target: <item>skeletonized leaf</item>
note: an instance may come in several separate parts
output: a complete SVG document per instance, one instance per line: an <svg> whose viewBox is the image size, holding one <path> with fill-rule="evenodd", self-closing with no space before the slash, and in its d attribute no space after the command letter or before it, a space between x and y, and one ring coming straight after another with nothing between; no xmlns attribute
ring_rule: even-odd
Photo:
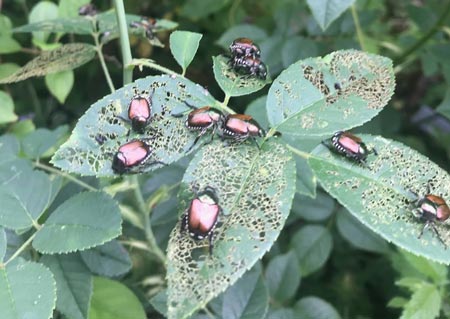
<svg viewBox="0 0 450 319"><path fill-rule="evenodd" d="M425 225L414 216L410 202L416 199L413 193L424 196L427 192L427 184L430 183L431 193L440 196L449 203L450 193L450 176L443 170L424 156L404 145L381 137L375 137L368 135L360 135L369 147L374 147L378 152L378 156L370 155L367 160L369 168L365 168L338 155L332 155L328 149L321 145L316 148L309 159L309 163L323 187L365 225L389 241L411 252L443 263L450 264L450 250L445 248L438 240L432 229L426 229L421 239L417 238ZM437 221L434 225L445 243L450 246L450 225Z"/></svg>
<svg viewBox="0 0 450 319"><path fill-rule="evenodd" d="M85 175L110 176L114 175L111 167L113 158L119 147L132 139L142 139L148 143L153 151L149 159L139 167L139 171L146 172L153 170L162 165L151 164L157 160L170 164L184 156L198 134L198 131L190 131L185 126L186 117L176 118L170 114L191 111L184 102L198 107L217 104L206 89L182 77L170 76L151 76L139 80L118 90L92 105L88 111L81 117L70 138L56 153L52 159L54 165L64 170ZM120 118L127 118L128 105L136 94L151 98L152 120L144 134L137 134L131 131L131 125ZM201 146L201 140L196 146Z"/></svg>
<svg viewBox="0 0 450 319"><path fill-rule="evenodd" d="M88 310L92 293L92 276L78 254L63 254L52 256L48 255L44 255L40 261L49 268L55 277L57 290L57 301L56 305L57 309L69 318L78 319L83 319L87 317Z"/></svg>
<svg viewBox="0 0 450 319"><path fill-rule="evenodd" d="M66 44L54 50L48 51L44 51L37 57L28 63L13 74L5 78L0 80L0 84L17 82L22 81L31 77L42 76L53 73L74 69L88 62L94 58L96 51L94 46L82 43L72 43L70 44Z"/></svg>
<svg viewBox="0 0 450 319"><path fill-rule="evenodd" d="M202 190L207 186L213 187L217 192L223 212L219 217L220 223L215 230L215 243L213 255L209 256L207 251L208 240L196 241L184 233L181 237L179 223L172 232L168 247L168 318L186 318L232 284L260 259L271 246L279 234L288 215L295 190L295 163L289 151L280 143L272 140L265 143L260 150L249 142L244 144L224 146L219 142L210 144L197 153L186 170L180 194L180 208L185 211L194 196L192 186Z"/></svg>
<svg viewBox="0 0 450 319"><path fill-rule="evenodd" d="M257 78L253 76L245 75L240 74L234 71L228 62L229 58L222 56L213 57L213 69L215 78L221 88L224 92L230 96L240 96L249 94L257 91L263 88L266 84L270 82L269 76L265 81Z"/></svg>
<svg viewBox="0 0 450 319"><path fill-rule="evenodd" d="M389 100L394 90L395 83L392 62L387 58L354 50L340 50L332 53L322 58L309 58L297 62L281 73L270 88L267 100L267 110L270 124L282 133L294 137L317 136L330 135L337 131L351 128L363 124L379 113Z"/></svg>
<svg viewBox="0 0 450 319"><path fill-rule="evenodd" d="M33 247L43 253L64 253L82 250L98 245L102 244L120 235L121 231L121 219L119 207L113 199L104 193L96 192L87 192L77 194L66 201L53 212L39 231L33 241Z"/></svg>
<svg viewBox="0 0 450 319"><path fill-rule="evenodd" d="M30 262L19 260L7 265L5 268L0 267L0 317L3 319L16 319L29 318L31 313L34 318L50 318L55 307L56 297L56 288L55 281L51 272L41 264Z"/></svg>

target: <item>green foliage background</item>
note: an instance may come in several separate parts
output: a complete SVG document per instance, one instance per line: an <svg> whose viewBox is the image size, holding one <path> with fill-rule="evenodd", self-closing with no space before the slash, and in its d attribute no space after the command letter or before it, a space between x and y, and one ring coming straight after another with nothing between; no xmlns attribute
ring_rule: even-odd
<svg viewBox="0 0 450 319"><path fill-rule="evenodd" d="M433 189L450 202L450 62L450 1L373 1L369 0L247 1L232 0L126 1L122 27L144 16L158 18L156 37L148 41L142 29L130 28L131 57L113 7L121 8L122 1L98 2L98 24L76 13L85 0L35 1L4 1L0 13L0 275L0 318L22 318L28 310L38 318L179 318L190 315L196 318L450 318L449 253L429 231L418 241L421 224L410 215L410 191L423 194L430 179ZM220 110L251 114L268 132L274 126L283 136L265 141L260 151L251 142L240 147L224 147L220 141L182 153L196 136L185 131L182 119L157 119L153 125L161 132L157 153L172 165L162 168L148 167L145 174L113 178L110 168L111 153L128 138L126 123L114 122L103 111L125 115L126 105L137 89L148 94L155 88L155 112L187 111L183 103L187 97L196 105L212 105ZM192 183L213 183L223 195L224 217L232 226L219 232L216 259L186 259L185 251L201 251L205 243L178 237L178 220L192 196ZM271 77L266 82L238 77L227 68L226 57L231 40L245 35L258 43ZM336 130L354 128L380 155L368 157L370 171L332 154L319 144ZM352 87L347 83L346 54L354 58L364 51L360 69L352 71L370 80ZM323 83L312 85L302 78L305 64L325 73ZM336 113L320 111L339 90L333 84L340 83L347 95L338 97ZM279 206L251 206L269 193ZM97 148L95 135L120 136ZM437 226L446 243L450 243L450 228L445 224ZM297 124L312 114L318 127ZM341 115L352 111L350 105L360 110L341 123ZM238 180L245 190L228 195ZM372 100L366 96L381 87L383 93ZM285 92L304 91L299 101ZM176 140L170 149L164 142L167 135ZM221 180L231 167L233 181ZM245 206L243 218L232 212ZM338 70L329 66L338 60ZM142 79L122 88L133 79ZM169 95L176 103L166 103Z"/></svg>

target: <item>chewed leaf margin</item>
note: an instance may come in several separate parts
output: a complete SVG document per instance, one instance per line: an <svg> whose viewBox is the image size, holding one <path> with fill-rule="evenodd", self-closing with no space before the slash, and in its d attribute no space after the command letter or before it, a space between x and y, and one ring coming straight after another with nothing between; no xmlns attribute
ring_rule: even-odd
<svg viewBox="0 0 450 319"><path fill-rule="evenodd" d="M275 80L269 91L266 106L269 120L272 126L282 133L293 137L320 136L331 134L338 130L348 129L363 124L379 113L389 100L394 92L395 81L391 59L355 50L340 50L332 53L324 57L310 58L298 61L282 72Z"/></svg>
<svg viewBox="0 0 450 319"><path fill-rule="evenodd" d="M360 135L369 147L373 147L378 151L378 156L370 155L367 161L368 168L363 167L341 156L332 154L326 147L319 145L313 152L308 161L322 186L357 218L365 225L389 241L415 254L446 264L450 264L450 251L438 239L432 229L426 229L421 239L417 238L424 226L423 222L416 218L412 211L414 207L411 202L418 198L414 194L421 196L427 194L427 187L429 183L432 193L442 197L448 204L450 200L450 177L448 173L419 153L400 143L377 136ZM448 222L435 222L435 227L444 241L450 246L450 226Z"/></svg>
<svg viewBox="0 0 450 319"><path fill-rule="evenodd" d="M219 223L214 232L214 250L212 256L208 255L208 240L194 240L186 233L180 234L180 221L173 230L168 244L168 308L169 318L185 318L230 286L248 269L252 267L270 248L278 236L289 213L295 190L295 163L290 152L278 141L270 141L265 143L260 151L250 140L244 144L224 146L222 142L216 142L205 147L195 155L184 175L180 194L180 211L183 213L195 195L193 189L203 190L207 185L216 189L223 212L219 217Z"/></svg>
<svg viewBox="0 0 450 319"><path fill-rule="evenodd" d="M171 115L190 111L185 102L198 107L218 104L206 89L180 76L150 76L136 81L118 90L95 103L88 110L79 120L69 139L55 154L51 160L54 165L64 170L84 175L111 176L115 175L112 169L112 159L120 146L134 139L140 139L146 141L151 149L150 159L138 167L131 173L152 171L162 165L153 163L160 160L167 165L185 156L199 131L190 131L185 126L185 115L177 119ZM129 104L136 95L151 99L152 119L143 134L132 132L130 123L123 120L128 118L127 112ZM191 151L203 144L201 140Z"/></svg>

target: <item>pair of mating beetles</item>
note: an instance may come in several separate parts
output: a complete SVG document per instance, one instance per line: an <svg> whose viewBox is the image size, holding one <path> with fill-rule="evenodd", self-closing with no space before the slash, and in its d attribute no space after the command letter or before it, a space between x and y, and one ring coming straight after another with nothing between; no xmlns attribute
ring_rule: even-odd
<svg viewBox="0 0 450 319"><path fill-rule="evenodd" d="M425 224L417 238L421 238L426 228L430 227L435 233L440 242L447 248L446 244L442 239L434 224L437 222L444 222L450 218L450 208L442 197L432 194L431 195L430 186L428 183L427 188L427 193L421 197L414 193L416 199L410 202L410 203L414 205L413 211L418 219ZM339 131L335 133L329 141L321 142L330 149L347 157L354 161L366 166L366 161L368 154L373 153L377 155L375 148L370 149L364 144L360 138L348 132Z"/></svg>
<svg viewBox="0 0 450 319"><path fill-rule="evenodd" d="M251 39L245 38L236 38L232 43L229 48L231 55L229 62L233 69L239 73L248 75L253 76L262 80L265 80L267 75L267 69L265 65L261 60L260 55L260 49Z"/></svg>

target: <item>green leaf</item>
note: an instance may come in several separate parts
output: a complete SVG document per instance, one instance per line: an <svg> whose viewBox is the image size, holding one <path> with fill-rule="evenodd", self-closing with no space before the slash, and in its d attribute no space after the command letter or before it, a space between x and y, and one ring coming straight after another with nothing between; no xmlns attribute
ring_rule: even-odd
<svg viewBox="0 0 450 319"><path fill-rule="evenodd" d="M300 283L301 275L297 259L294 253L291 251L288 253L283 255L279 255L270 260L266 270L265 275L270 294L272 298L281 303L284 303L294 296Z"/></svg>
<svg viewBox="0 0 450 319"><path fill-rule="evenodd" d="M415 291L419 289L424 283L426 283L422 278L412 277L404 277L399 280L395 282L396 285L402 287L408 288L409 290L414 292Z"/></svg>
<svg viewBox="0 0 450 319"><path fill-rule="evenodd" d="M63 105L67 97L72 89L74 82L74 74L72 70L67 70L61 72L49 74L45 75L45 82L47 87L54 97Z"/></svg>
<svg viewBox="0 0 450 319"><path fill-rule="evenodd" d="M11 34L12 24L10 19L8 16L1 14L0 15L0 35L7 35Z"/></svg>
<svg viewBox="0 0 450 319"><path fill-rule="evenodd" d="M64 170L85 175L114 176L111 166L113 158L119 147L134 138L150 140L153 153L146 164L139 168L139 172L146 172L154 170L159 166L150 164L155 160L160 160L167 164L174 162L185 156L196 138L198 131L190 131L185 126L185 117L175 118L170 114L192 111L185 105L185 101L198 107L208 105L214 106L218 104L204 88L182 77L162 76L151 76L136 81L118 90L92 105L88 111L79 120L69 139L56 153L52 159L54 165ZM151 98L153 119L149 128L143 134L129 133L131 129L130 124L117 119L119 117L128 118L127 111L131 99L138 93L144 96L148 96L154 91ZM96 139L97 136L104 136L106 140L100 147ZM190 151L193 151L201 145L201 141Z"/></svg>
<svg viewBox="0 0 450 319"><path fill-rule="evenodd" d="M289 213L295 189L295 163L290 153L282 144L273 139L266 142L260 150L250 141L245 144L224 146L222 142L217 141L202 148L194 157L184 175L179 195L181 208L183 213L194 196L192 188L195 185L201 190L208 186L215 188L219 198L219 203L223 210L219 217L221 223L215 230L215 241L213 255L208 257L208 240L195 241L185 233L180 237L180 224L173 229L168 246L168 267L167 271L168 289L168 318L186 318L196 310L201 308L240 278L245 271L256 263L270 248L279 234Z"/></svg>
<svg viewBox="0 0 450 319"><path fill-rule="evenodd" d="M167 317L167 289L164 289L157 294L149 300L149 301L154 308L165 317Z"/></svg>
<svg viewBox="0 0 450 319"><path fill-rule="evenodd" d="M228 51L231 44L236 38L245 37L252 39L255 43L266 38L267 34L265 30L251 24L243 24L239 25L236 25L226 30L224 34L216 41L216 44L220 46L224 49Z"/></svg>
<svg viewBox="0 0 450 319"><path fill-rule="evenodd" d="M296 253L301 270L302 276L305 277L322 267L330 255L332 249L333 243L331 235L326 227L315 225L307 225L301 229L292 237L291 244L292 247Z"/></svg>
<svg viewBox="0 0 450 319"><path fill-rule="evenodd" d="M18 117L14 112L14 102L12 98L6 93L2 91L0 91L0 125L3 124L12 122L17 121Z"/></svg>
<svg viewBox="0 0 450 319"><path fill-rule="evenodd" d="M128 253L118 241L114 240L99 246L81 252L81 256L84 262L89 268L94 273L101 275L110 277L123 275L129 271L132 265L130 257Z"/></svg>
<svg viewBox="0 0 450 319"><path fill-rule="evenodd" d="M438 106L436 109L436 111L440 113L449 119L450 119L450 89L447 89L445 96L443 100Z"/></svg>
<svg viewBox="0 0 450 319"><path fill-rule="evenodd" d="M392 62L387 58L354 50L343 50L334 52L322 58L311 58L297 62L281 73L270 88L267 101L268 118L272 126L285 135L293 137L318 136L330 135L339 130L344 130L363 124L379 113L389 100L394 90L395 83Z"/></svg>
<svg viewBox="0 0 450 319"><path fill-rule="evenodd" d="M316 195L317 179L314 175L306 160L306 159L296 156L295 161L296 159L297 175L297 183L296 192L299 194L308 196L315 199Z"/></svg>
<svg viewBox="0 0 450 319"><path fill-rule="evenodd" d="M172 54L177 62L182 68L184 74L187 68L192 61L198 49L200 41L203 35L199 33L197 33L186 31L178 31L178 30L171 33L170 38L170 47Z"/></svg>
<svg viewBox="0 0 450 319"><path fill-rule="evenodd" d="M0 205L0 225L16 230L24 229L36 225L39 218L53 201L61 186L62 181L61 178L50 180L48 175L42 172L36 171L17 171L13 178L9 180L4 184L0 186L0 201L3 205Z"/></svg>
<svg viewBox="0 0 450 319"><path fill-rule="evenodd" d="M75 254L69 254L65 255L56 255L52 256L48 255L43 256L40 261L49 268L55 277L57 290L57 295L56 308L62 313L69 318L76 319L83 319L87 318L88 310L93 288L92 277L90 273L79 256Z"/></svg>
<svg viewBox="0 0 450 319"><path fill-rule="evenodd" d="M264 318L268 308L269 297L267 289L261 275L261 268L259 265L254 267L246 273L231 287L225 292L223 299L222 317L229 319L257 319Z"/></svg>
<svg viewBox="0 0 450 319"><path fill-rule="evenodd" d="M86 34L91 34L93 31L93 26L92 21L84 17L75 17L71 18L66 18L46 20L41 21L24 25L13 29L13 32L18 33L28 33L38 31L46 31L46 33L54 32L63 33Z"/></svg>
<svg viewBox="0 0 450 319"><path fill-rule="evenodd" d="M0 227L0 264L4 261L5 253L6 255L7 242L6 233L4 229L5 228Z"/></svg>
<svg viewBox="0 0 450 319"><path fill-rule="evenodd" d="M67 126L61 126L56 129L52 131L44 128L40 128L33 131L26 135L22 140L22 148L24 153L30 158L39 158L44 156L51 148L55 146L58 142L67 132Z"/></svg>
<svg viewBox="0 0 450 319"><path fill-rule="evenodd" d="M378 235L363 225L344 208L340 210L337 214L337 227L339 232L343 238L347 240L352 246L365 250L378 253L387 253L389 249L387 242L382 238Z"/></svg>
<svg viewBox="0 0 450 319"><path fill-rule="evenodd" d="M32 8L29 17L29 23L34 23L42 21L50 20L58 18L58 9L57 5L49 1L40 1ZM50 34L47 32L33 32L33 39L42 42L46 42Z"/></svg>
<svg viewBox="0 0 450 319"><path fill-rule="evenodd" d="M417 256L406 251L401 251L404 258L405 258L409 265L413 266L418 272L432 279L438 285L445 281L447 277L448 273L448 268L444 265L434 262L422 257Z"/></svg>
<svg viewBox="0 0 450 319"><path fill-rule="evenodd" d="M116 202L106 194L97 192L86 192L75 195L61 205L52 213L43 226L38 232L33 242L33 247L43 253L66 253L85 249L102 244L116 237L121 234L121 220L120 211Z"/></svg>
<svg viewBox="0 0 450 319"><path fill-rule="evenodd" d="M16 137L21 138L25 136L36 129L35 124L34 126L33 120L29 119L25 119L14 123L11 127L10 132L16 136Z"/></svg>
<svg viewBox="0 0 450 319"><path fill-rule="evenodd" d="M3 156L0 157L0 167L16 159L20 149L20 145L17 139L13 135L9 135L5 134L0 136L0 152ZM4 182L4 180L2 180L2 185Z"/></svg>
<svg viewBox="0 0 450 319"><path fill-rule="evenodd" d="M50 318L55 307L56 297L56 288L55 281L51 272L41 264L30 262L21 261L7 264L6 268L0 267L0 318L5 319L40 318L45 319Z"/></svg>
<svg viewBox="0 0 450 319"><path fill-rule="evenodd" d="M292 211L298 216L308 221L320 221L329 218L333 211L335 206L335 202L333 198L323 192L319 192L315 198L304 196L300 196L298 201L298 205L293 205Z"/></svg>
<svg viewBox="0 0 450 319"><path fill-rule="evenodd" d="M265 111L266 100L267 96L262 96L251 102L247 107L245 113L251 115L253 118L262 128L267 129L269 128L269 125L266 112Z"/></svg>
<svg viewBox="0 0 450 319"><path fill-rule="evenodd" d="M298 319L293 309L289 308L282 308L277 310L269 311L265 319Z"/></svg>
<svg viewBox="0 0 450 319"><path fill-rule="evenodd" d="M14 63L3 63L1 64L0 65L0 79L2 79L8 76L9 76L15 72L21 67Z"/></svg>
<svg viewBox="0 0 450 319"><path fill-rule="evenodd" d="M53 73L74 69L88 62L94 58L96 51L94 46L88 44L78 43L72 43L63 45L55 50L42 52L40 55L28 63L16 72L6 78L0 80L0 84L22 81L31 77L42 76Z"/></svg>
<svg viewBox="0 0 450 319"><path fill-rule="evenodd" d="M263 88L266 84L270 82L269 76L265 81L255 77L251 77L247 75L241 75L234 71L228 62L229 58L222 56L214 56L213 59L213 69L215 78L221 88L227 95L232 96L240 96L249 94L257 91Z"/></svg>
<svg viewBox="0 0 450 319"><path fill-rule="evenodd" d="M6 54L13 53L17 52L21 50L21 45L14 39L9 35L0 35L0 54Z"/></svg>
<svg viewBox="0 0 450 319"><path fill-rule="evenodd" d="M281 51L283 66L286 67L290 66L293 63L299 60L317 56L319 53L317 42L311 39L306 38L298 36L294 36L289 38L289 40L285 42Z"/></svg>
<svg viewBox="0 0 450 319"><path fill-rule="evenodd" d="M296 318L309 319L339 319L341 318L337 311L327 302L322 299L312 296L308 296L310 297L305 297L301 299L295 304L295 308Z"/></svg>
<svg viewBox="0 0 450 319"><path fill-rule="evenodd" d="M431 192L450 199L450 175L427 158L400 143L379 137L360 135L369 148L375 148L378 152L378 156L369 155L367 169L341 156L331 154L327 148L321 145L316 148L309 159L309 163L323 187L355 216L362 223L389 241L415 254L446 264L450 264L450 251L442 245L431 230L426 230L420 240L418 236L425 225L416 218L408 201L417 199L411 192L418 194L426 195L427 183L431 181ZM435 223L435 227L444 241L450 244L450 227L442 223Z"/></svg>
<svg viewBox="0 0 450 319"><path fill-rule="evenodd" d="M213 13L217 12L227 5L232 0L187 0L184 4L181 10L181 15L189 18L195 20L205 17Z"/></svg>
<svg viewBox="0 0 450 319"><path fill-rule="evenodd" d="M438 317L440 312L441 304L441 297L439 291L437 287L431 284L423 283L413 294L411 299L409 301L405 306L404 310L400 319L433 319Z"/></svg>
<svg viewBox="0 0 450 319"><path fill-rule="evenodd" d="M406 304L408 301L409 300L403 297L393 297L389 302L387 306L393 308L404 308Z"/></svg>
<svg viewBox="0 0 450 319"><path fill-rule="evenodd" d="M315 19L323 31L346 10L353 4L355 0L307 0L308 5L310 8Z"/></svg>
<svg viewBox="0 0 450 319"><path fill-rule="evenodd" d="M137 297L124 285L118 282L106 278L94 277L94 291L88 317L90 319L109 319L113 318L128 319L145 319L147 318L143 308Z"/></svg>

